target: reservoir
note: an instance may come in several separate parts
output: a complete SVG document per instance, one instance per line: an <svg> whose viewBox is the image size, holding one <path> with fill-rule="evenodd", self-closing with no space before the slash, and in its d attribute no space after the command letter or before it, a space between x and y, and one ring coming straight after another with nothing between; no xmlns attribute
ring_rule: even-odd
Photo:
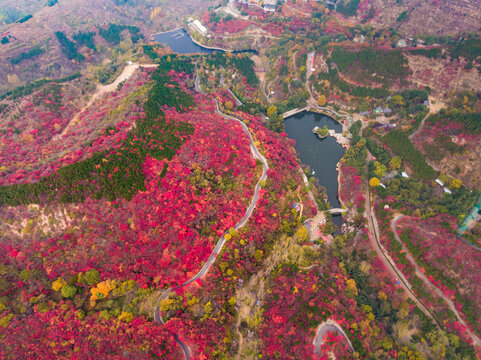
<svg viewBox="0 0 481 360"><path fill-rule="evenodd" d="M204 47L195 43L185 29L181 28L167 32L156 34L154 36L155 41L167 45L174 52L181 54L195 54L199 53L206 54L211 54L215 52L224 52L224 50ZM257 53L257 50L239 50L237 51L233 51L234 54L246 52L253 53Z"/></svg>
<svg viewBox="0 0 481 360"><path fill-rule="evenodd" d="M285 119L285 131L288 135L288 137L296 141L295 148L300 158L301 163L309 165L315 176L326 189L329 203L331 208L341 208L338 197L338 184L337 180L338 174L336 168L337 164L344 154L345 150L341 145L337 143L335 138L331 136L321 139L316 135L312 133L312 129L316 126L322 128L325 124L330 129L334 130L340 134L342 131L342 127L337 121L326 115L304 111ZM340 215L333 215L333 222L339 227L342 219Z"/></svg>

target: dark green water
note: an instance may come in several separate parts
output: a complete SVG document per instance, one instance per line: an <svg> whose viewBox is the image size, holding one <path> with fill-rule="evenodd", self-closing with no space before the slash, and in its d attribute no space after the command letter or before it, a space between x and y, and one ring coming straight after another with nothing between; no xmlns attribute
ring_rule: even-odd
<svg viewBox="0 0 481 360"><path fill-rule="evenodd" d="M336 165L344 154L345 150L341 145L336 142L335 138L331 136L321 139L315 134L312 133L312 129L317 126L322 127L326 124L328 128L342 133L342 127L339 123L328 116L312 112L303 112L290 117L285 120L285 126L286 132L290 138L296 141L295 147L302 163L309 165L314 172L314 175L327 190L328 199L331 208L339 208L340 204L338 198L338 187ZM337 226L340 222L340 216L333 217Z"/></svg>

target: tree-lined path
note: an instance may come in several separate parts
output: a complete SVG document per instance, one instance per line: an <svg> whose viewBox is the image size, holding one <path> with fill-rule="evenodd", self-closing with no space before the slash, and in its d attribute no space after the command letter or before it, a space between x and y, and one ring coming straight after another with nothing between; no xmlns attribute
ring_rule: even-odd
<svg viewBox="0 0 481 360"><path fill-rule="evenodd" d="M215 112L226 119L239 123L248 137L249 137L251 154L255 160L259 160L262 164L262 174L258 180L254 190L254 193L250 203L243 217L235 224L234 229L238 230L246 225L254 210L259 196L259 192L261 188L261 184L267 179L267 171L269 168L266 158L260 153L255 145L254 140L247 126L240 120L234 117L222 113L219 109L218 103L216 99L214 99L216 108L215 107ZM159 302L169 296L170 293L174 290L188 285L206 275L217 257L222 250L227 240L225 236L229 233L228 229L219 239L210 256L197 274L176 288L170 288L161 295L154 310L154 320L159 323L164 324L164 322L159 312ZM190 359L190 351L187 345L180 340L176 334L174 334L175 340L181 347L184 353L186 359ZM198 89L200 90L200 85Z"/></svg>

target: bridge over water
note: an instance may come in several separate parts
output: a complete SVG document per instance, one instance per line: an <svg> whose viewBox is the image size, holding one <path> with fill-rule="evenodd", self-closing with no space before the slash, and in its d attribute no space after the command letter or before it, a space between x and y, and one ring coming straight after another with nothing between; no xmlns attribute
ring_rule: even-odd
<svg viewBox="0 0 481 360"><path fill-rule="evenodd" d="M331 214L342 214L348 211L346 210L348 209L336 208L332 208L328 210Z"/></svg>

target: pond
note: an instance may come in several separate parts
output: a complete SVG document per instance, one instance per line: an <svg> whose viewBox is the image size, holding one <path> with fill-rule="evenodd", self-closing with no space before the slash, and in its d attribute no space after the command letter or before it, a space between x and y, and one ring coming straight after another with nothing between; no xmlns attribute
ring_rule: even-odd
<svg viewBox="0 0 481 360"><path fill-rule="evenodd" d="M334 130L339 133L342 132L342 125L327 115L304 111L285 119L285 130L288 135L288 137L296 141L295 147L302 163L309 165L313 174L326 189L329 203L331 208L341 208L338 197L338 183L337 178L338 174L336 168L337 164L344 154L345 150L341 145L337 143L335 138L331 136L321 139L316 135L311 132L315 126L322 128L325 124L330 129ZM341 215L335 215L333 218L334 223L339 227L341 223Z"/></svg>
<svg viewBox="0 0 481 360"><path fill-rule="evenodd" d="M209 48L196 44L184 28L180 28L172 31L156 34L154 36L155 40L160 43L164 44L170 47L172 51L181 54L195 54L199 53L206 54L211 54L215 52L225 52L221 49ZM233 51L234 54L247 52L250 53L257 53L257 51L248 49L249 50L243 50Z"/></svg>

